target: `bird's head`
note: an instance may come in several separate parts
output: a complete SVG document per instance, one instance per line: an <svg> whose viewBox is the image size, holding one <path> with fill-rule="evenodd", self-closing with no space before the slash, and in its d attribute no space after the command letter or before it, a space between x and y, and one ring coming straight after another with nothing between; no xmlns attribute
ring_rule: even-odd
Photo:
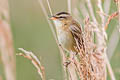
<svg viewBox="0 0 120 80"><path fill-rule="evenodd" d="M69 13L65 12L60 12L56 14L51 17L50 19L54 21L52 22L54 22L56 26L60 26L64 24L68 24L72 21L72 17Z"/></svg>

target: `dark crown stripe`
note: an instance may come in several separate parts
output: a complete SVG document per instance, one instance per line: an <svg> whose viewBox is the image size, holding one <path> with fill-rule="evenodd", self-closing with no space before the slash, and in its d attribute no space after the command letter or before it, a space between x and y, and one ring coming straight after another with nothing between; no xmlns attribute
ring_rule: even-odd
<svg viewBox="0 0 120 80"><path fill-rule="evenodd" d="M64 14L71 15L69 13L65 12L62 12L55 14L58 15L58 16Z"/></svg>

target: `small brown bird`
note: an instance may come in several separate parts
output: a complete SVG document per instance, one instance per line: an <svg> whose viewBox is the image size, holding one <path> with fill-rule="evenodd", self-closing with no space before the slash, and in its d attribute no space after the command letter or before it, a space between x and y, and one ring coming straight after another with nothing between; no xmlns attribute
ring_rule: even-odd
<svg viewBox="0 0 120 80"><path fill-rule="evenodd" d="M63 48L65 50L70 53L73 52L73 53L77 53L77 50L74 48L78 45L76 44L79 44L79 48L82 48L80 49L84 48L83 42L84 43L83 39L81 26L79 25L77 21L75 21L71 15L69 13L65 12L61 12L59 13L58 13L50 18L51 19L52 19L56 27L56 30L59 43ZM77 40L78 43L76 43Z"/></svg>

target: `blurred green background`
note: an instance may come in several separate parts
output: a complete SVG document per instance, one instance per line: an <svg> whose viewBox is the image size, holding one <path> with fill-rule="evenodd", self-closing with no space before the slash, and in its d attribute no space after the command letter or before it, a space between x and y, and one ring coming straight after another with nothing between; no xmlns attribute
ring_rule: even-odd
<svg viewBox="0 0 120 80"><path fill-rule="evenodd" d="M9 0L10 13L11 25L13 36L14 44L16 53L17 53L21 52L17 49L19 48L23 48L29 51L35 52L34 53L38 56L36 57L40 58L42 63L45 68L45 72L47 80L53 79L56 80L63 80L63 76L61 62L61 58L56 44L50 29L48 24L45 18L39 3L38 4L38 0ZM39 76L36 70L29 60L19 56L16 56L16 63L17 71L16 69L17 75L17 80L39 80L40 77ZM119 42L117 49L116 48L115 53L110 61L114 71L117 78L117 80L120 80L120 62L119 64L120 56L120 39ZM52 9L53 13L54 13L67 10L67 1L65 0L50 0L50 2ZM110 38L110 33L111 33L113 29L115 24L118 23L115 19L110 23L110 28L106 31L108 32ZM115 6L116 7L114 3L112 1L110 14L111 13L112 13L116 10ZM44 4L49 14L48 8L47 5L46 0L44 0Z"/></svg>

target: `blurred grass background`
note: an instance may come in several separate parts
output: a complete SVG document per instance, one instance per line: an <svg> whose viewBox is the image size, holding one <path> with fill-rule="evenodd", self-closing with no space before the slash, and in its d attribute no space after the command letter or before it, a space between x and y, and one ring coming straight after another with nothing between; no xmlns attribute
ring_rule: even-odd
<svg viewBox="0 0 120 80"><path fill-rule="evenodd" d="M18 54L18 48L23 48L27 50L32 51L41 59L42 63L45 67L45 71L47 80L53 79L56 80L63 80L62 68L61 64L61 60L58 48L52 35L51 31L38 2L38 0L9 0L10 14L11 22L10 22L12 30L14 43L15 50ZM19 56L16 56L17 79L15 80L39 80L40 77L39 76L36 70L31 63L31 62L24 58ZM111 64L115 73L117 80L120 80L120 62L119 64L120 56L120 41L119 39L119 43L111 60ZM50 0L51 6L54 13L67 10L67 1L65 0ZM108 28L107 33L108 33L108 37L110 37L111 33L113 30L115 24L118 23L116 19L115 19L109 24L110 28ZM113 13L115 10L116 12L115 4L116 3L112 2L111 7L110 13ZM46 0L44 0L44 5L45 5L47 10L48 10L46 2ZM95 5L94 1L93 2ZM109 78L107 79L109 80ZM49 12L48 13L49 15Z"/></svg>

